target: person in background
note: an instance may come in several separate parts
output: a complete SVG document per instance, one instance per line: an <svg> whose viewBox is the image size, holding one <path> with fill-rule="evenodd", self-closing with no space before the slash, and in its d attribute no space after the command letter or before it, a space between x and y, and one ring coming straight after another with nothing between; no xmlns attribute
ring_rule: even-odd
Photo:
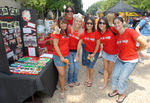
<svg viewBox="0 0 150 103"><path fill-rule="evenodd" d="M64 98L64 90L67 90L67 87L65 87L65 69L67 68L67 64L64 62L68 59L69 51L69 40L68 25L67 21L65 17L62 16L58 18L58 26L55 27L55 31L52 33L53 41L54 48L53 55L54 63L58 71L59 77L59 81L61 89L60 98Z"/></svg>
<svg viewBox="0 0 150 103"><path fill-rule="evenodd" d="M119 13L118 12L114 12L114 18L118 17L119 15Z"/></svg>
<svg viewBox="0 0 150 103"><path fill-rule="evenodd" d="M77 79L78 72L79 68L79 61L77 62L75 58L76 56L77 51L77 47L80 37L84 32L83 28L82 30L83 21L82 16L81 14L78 14L74 17L73 24L69 29L69 62L70 62L68 74L68 83L70 87L73 87L74 86L73 81L77 87L78 86L80 85L80 84Z"/></svg>
<svg viewBox="0 0 150 103"><path fill-rule="evenodd" d="M118 33L119 36L117 40L118 56L115 65L113 69L112 76L112 89L113 91L108 94L109 97L113 97L117 95L118 95L118 99L116 100L118 103L122 103L126 97L125 91L127 87L127 82L128 78L135 68L135 67L138 62L138 55L141 50L146 49L144 48L148 45L147 44L145 40L143 40L143 38L139 33L132 29L126 28L124 28L124 22L122 17L118 17L114 19L114 25L115 29L119 32ZM139 43L139 47L137 49L136 45L136 41L137 42Z"/></svg>
<svg viewBox="0 0 150 103"><path fill-rule="evenodd" d="M68 23L68 25L72 25L73 23L73 18L74 20L73 16L75 12L75 10L73 6L69 5L68 5L65 10L65 16L64 16L66 19ZM55 30L54 29L56 28L54 27L58 25L57 20L55 20L57 21L53 23L51 27L51 29Z"/></svg>
<svg viewBox="0 0 150 103"><path fill-rule="evenodd" d="M142 52L143 55L144 53L149 56L150 56L149 54L146 54L149 53L150 53L150 9L148 12L147 10L146 17L147 18L142 19L138 25L135 29L138 33L140 33L143 37L148 43L148 47L146 49L146 53L143 51Z"/></svg>
<svg viewBox="0 0 150 103"><path fill-rule="evenodd" d="M116 37L115 32L118 32L113 28L115 27L110 27L109 23L106 17L101 17L98 22L97 29L98 32L100 36L100 42L103 44L103 48L101 56L102 56L103 60L104 69L104 73L103 77L104 79L103 86L98 88L99 90L103 89L107 86L107 82L108 82L114 66L117 56L118 51L117 48L116 42L117 36ZM111 16L113 17L113 13Z"/></svg>
<svg viewBox="0 0 150 103"><path fill-rule="evenodd" d="M127 18L125 14L120 14L119 16L123 18L124 22L124 27L127 28L128 28Z"/></svg>
<svg viewBox="0 0 150 103"><path fill-rule="evenodd" d="M113 22L114 16L114 14L110 13L109 12L106 16L107 19L110 26L114 26Z"/></svg>
<svg viewBox="0 0 150 103"><path fill-rule="evenodd" d="M85 22L85 31L83 37L82 35L79 41L77 49L77 53L76 57L75 57L77 61L79 60L78 56L79 54L82 42L84 41L85 45L86 62L85 66L86 66L87 75L87 79L84 83L85 86L90 87L91 87L93 82L94 66L97 60L100 50L100 38L95 29L95 21L93 17L88 17Z"/></svg>

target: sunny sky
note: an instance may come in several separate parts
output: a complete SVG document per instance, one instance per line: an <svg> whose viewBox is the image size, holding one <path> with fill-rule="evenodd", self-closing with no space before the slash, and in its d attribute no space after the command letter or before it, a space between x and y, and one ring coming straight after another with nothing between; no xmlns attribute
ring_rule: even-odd
<svg viewBox="0 0 150 103"><path fill-rule="evenodd" d="M88 6L89 8L92 4L97 2L101 0L82 0L83 5L83 9L85 12L87 8L88 10Z"/></svg>

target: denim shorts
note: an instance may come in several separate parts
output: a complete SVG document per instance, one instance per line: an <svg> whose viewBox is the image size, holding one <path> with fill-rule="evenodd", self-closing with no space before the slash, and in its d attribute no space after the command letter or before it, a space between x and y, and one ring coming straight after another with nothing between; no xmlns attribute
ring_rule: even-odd
<svg viewBox="0 0 150 103"><path fill-rule="evenodd" d="M95 58L93 62L92 62L88 59L87 58L89 54L93 54L85 50L86 57L85 58L85 62L86 60L85 67L86 65L89 69L93 69L99 55L99 53L96 53L94 57Z"/></svg>
<svg viewBox="0 0 150 103"><path fill-rule="evenodd" d="M53 58L55 66L61 67L67 65L66 63L61 61L59 56L57 56L53 55ZM68 59L68 56L63 57L66 59Z"/></svg>
<svg viewBox="0 0 150 103"><path fill-rule="evenodd" d="M101 54L102 58L103 58L109 61L116 62L116 61L118 54L112 55L109 54L103 51L102 52L102 56Z"/></svg>

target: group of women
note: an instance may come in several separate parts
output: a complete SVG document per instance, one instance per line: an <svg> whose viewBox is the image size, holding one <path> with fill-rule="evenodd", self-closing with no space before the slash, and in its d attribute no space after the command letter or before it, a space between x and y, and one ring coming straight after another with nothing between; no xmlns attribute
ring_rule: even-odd
<svg viewBox="0 0 150 103"><path fill-rule="evenodd" d="M83 22L82 15L78 14L73 18L74 8L71 6L67 6L66 11L66 15L64 18L63 16L59 17L57 22L57 26L55 26L55 32L52 33L54 48L54 62L59 74L59 81L61 89L60 98L64 98L65 94L64 91L68 89L65 85L65 69L67 68L66 59L68 59L70 63L68 73L68 85L71 87L75 86L73 85L79 86L80 84L77 79L78 72L79 68L79 57L81 45L84 43L86 47L81 49L85 50L85 55L84 59L85 61L84 66L86 66L87 76L87 80L85 80L84 85L88 87L91 87L93 82L94 66L96 62L99 55L101 49L100 45L103 44L103 49L101 54L103 58L104 70L104 82L102 86L97 89L101 90L104 89L106 86L112 72L112 90L114 90L107 95L111 97L118 95L118 99L116 101L119 103L124 102L122 101L126 98L125 91L127 87L127 79L134 69L138 61L138 53L145 48L147 44L142 38L139 33L131 29L124 28L124 22L122 18L123 17L116 17L113 22L114 23L114 27L110 26L106 17L102 17L98 20L97 29L95 29L95 21L93 17L89 17L84 20L85 25L83 29ZM140 43L139 47L136 47L136 42ZM72 19L73 21L72 26L70 22Z"/></svg>

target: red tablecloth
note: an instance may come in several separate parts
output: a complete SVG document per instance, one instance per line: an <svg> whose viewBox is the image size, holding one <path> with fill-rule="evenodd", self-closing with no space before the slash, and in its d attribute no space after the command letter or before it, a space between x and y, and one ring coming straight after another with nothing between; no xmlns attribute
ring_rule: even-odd
<svg viewBox="0 0 150 103"><path fill-rule="evenodd" d="M42 41L38 41L38 45L41 49L42 48L46 47L46 41L51 40L52 42L52 38L50 38Z"/></svg>

